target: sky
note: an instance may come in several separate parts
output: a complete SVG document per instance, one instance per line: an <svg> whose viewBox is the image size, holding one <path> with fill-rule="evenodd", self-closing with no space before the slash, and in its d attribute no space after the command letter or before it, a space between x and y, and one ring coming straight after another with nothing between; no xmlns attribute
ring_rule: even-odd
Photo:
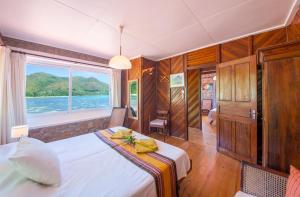
<svg viewBox="0 0 300 197"><path fill-rule="evenodd" d="M34 73L42 72L57 76L62 77L68 77L68 69L66 68L50 67L31 65L33 64L27 64L26 76ZM110 78L109 75L98 73L82 71L73 71L72 74L72 76L79 76L87 78L92 77L93 77L105 83L109 83L110 82Z"/></svg>

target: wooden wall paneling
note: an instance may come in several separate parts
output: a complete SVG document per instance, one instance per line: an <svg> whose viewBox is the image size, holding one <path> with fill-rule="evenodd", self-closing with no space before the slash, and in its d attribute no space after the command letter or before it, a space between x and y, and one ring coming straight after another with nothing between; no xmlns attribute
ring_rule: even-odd
<svg viewBox="0 0 300 197"><path fill-rule="evenodd" d="M141 87L142 83L141 76L142 58L138 58L131 60L132 66L132 68L127 71L127 75L128 80L134 80L138 80L139 86L138 93L139 97L138 102L138 119L128 118L128 127L136 131L141 132L142 130L142 121L140 121L142 117L142 109L141 105L142 101L141 102L142 96L142 91ZM127 93L127 106L128 104L128 91ZM128 81L127 81L126 85L128 86ZM128 87L126 88L128 89Z"/></svg>
<svg viewBox="0 0 300 197"><path fill-rule="evenodd" d="M0 32L0 46L3 46L4 44L3 40L2 39L2 34Z"/></svg>
<svg viewBox="0 0 300 197"><path fill-rule="evenodd" d="M142 71L144 62L145 59L143 57L141 57L137 59L140 59L139 77L139 102L138 100L139 104L139 118L138 116L139 131L140 133L144 133L143 128L144 130L144 113L143 98L144 94L143 83Z"/></svg>
<svg viewBox="0 0 300 197"><path fill-rule="evenodd" d="M186 56L187 60L186 61L187 67L198 66L198 65L216 63L217 61L217 46L213 46L207 48L201 49L191 52L187 53Z"/></svg>
<svg viewBox="0 0 300 197"><path fill-rule="evenodd" d="M167 60L163 60L159 61L157 68L157 79L156 77L157 83L157 109L160 110L170 110L170 88L169 84L170 66L171 62L170 59L165 59Z"/></svg>
<svg viewBox="0 0 300 197"><path fill-rule="evenodd" d="M248 56L250 56L254 54L253 44L254 40L254 36L252 34L250 37L249 35L248 44Z"/></svg>
<svg viewBox="0 0 300 197"><path fill-rule="evenodd" d="M279 29L267 32L262 33L260 34L254 35L253 40L253 51L256 53L258 49L283 43L287 42L286 28L281 28Z"/></svg>
<svg viewBox="0 0 300 197"><path fill-rule="evenodd" d="M187 92L188 100L187 98L188 110L188 126L191 127L198 128L200 129L201 120L200 119L200 102L201 104L200 97L200 70L196 69L198 70L188 70L187 73L187 88L188 88Z"/></svg>
<svg viewBox="0 0 300 197"><path fill-rule="evenodd" d="M234 60L249 56L249 53L251 46L249 46L249 37L245 37L247 38L244 38L232 41L222 44L221 45L221 62L225 62Z"/></svg>
<svg viewBox="0 0 300 197"><path fill-rule="evenodd" d="M183 55L184 60L183 64L184 70L183 68L184 72L184 99L185 105L184 109L185 113L185 140L189 140L188 123L188 90L187 83L188 85L187 78L187 55L185 55L187 54ZM201 122L202 124L202 121Z"/></svg>
<svg viewBox="0 0 300 197"><path fill-rule="evenodd" d="M131 80L140 79L141 75L141 74L142 58L138 58L131 60L132 66L132 68L128 70L128 80Z"/></svg>
<svg viewBox="0 0 300 197"><path fill-rule="evenodd" d="M171 135L181 138L186 139L187 137L186 113L185 110L185 88L183 87L178 87L176 88L171 88L170 100L171 108L171 114L170 112L171 118ZM171 58L171 74L179 73L184 72L184 59L183 55L182 55Z"/></svg>
<svg viewBox="0 0 300 197"><path fill-rule="evenodd" d="M127 106L128 100L128 95L127 97L128 93L128 71L126 70L122 70L121 73L121 107L123 107Z"/></svg>
<svg viewBox="0 0 300 197"><path fill-rule="evenodd" d="M142 72L142 81L143 97L142 95L143 103L142 101L143 114L142 116L143 120L142 133L147 134L149 134L149 117L150 115L151 119L155 118L156 112L156 62L149 60L144 58Z"/></svg>
<svg viewBox="0 0 300 197"><path fill-rule="evenodd" d="M221 63L221 44L220 44L216 46L216 61L217 65L219 63Z"/></svg>
<svg viewBox="0 0 300 197"><path fill-rule="evenodd" d="M299 87L300 81L300 42L298 41L274 47L270 47L259 51L260 58L260 62L263 66L263 138L263 165L275 169L286 172L289 172L289 165L293 165L298 168L300 168L300 115L299 111L300 107L299 99L300 97L300 91Z"/></svg>
<svg viewBox="0 0 300 197"><path fill-rule="evenodd" d="M76 59L103 64L108 64L108 60L104 58L94 56L80 53L72 51L54 47L49 46L31 42L12 38L3 36L3 40L4 44L11 47L18 48L31 51L32 52L47 54L64 57Z"/></svg>
<svg viewBox="0 0 300 197"><path fill-rule="evenodd" d="M292 22L287 28L287 39L288 41L292 41L299 40L300 38L300 9L299 9L294 18Z"/></svg>

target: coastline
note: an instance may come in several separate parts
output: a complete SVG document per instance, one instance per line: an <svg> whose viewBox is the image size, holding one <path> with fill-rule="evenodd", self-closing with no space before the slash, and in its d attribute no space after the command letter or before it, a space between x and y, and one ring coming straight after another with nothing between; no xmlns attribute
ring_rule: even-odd
<svg viewBox="0 0 300 197"><path fill-rule="evenodd" d="M70 96L44 96L32 97L26 97L28 96L24 97L27 99L28 98L30 99L35 98L67 98ZM74 97L95 97L99 96L100 97L105 97L110 95L82 95L80 96L71 96Z"/></svg>

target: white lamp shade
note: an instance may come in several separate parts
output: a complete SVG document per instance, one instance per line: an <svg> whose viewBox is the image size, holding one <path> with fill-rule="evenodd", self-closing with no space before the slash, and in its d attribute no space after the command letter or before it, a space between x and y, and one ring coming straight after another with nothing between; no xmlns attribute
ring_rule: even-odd
<svg viewBox="0 0 300 197"><path fill-rule="evenodd" d="M22 136L28 136L28 125L22 125L20 126L16 126L12 127L11 132L11 138L20 138Z"/></svg>
<svg viewBox="0 0 300 197"><path fill-rule="evenodd" d="M127 57L120 55L116 56L115 56L111 58L109 62L109 66L116 69L131 69L132 66L130 61Z"/></svg>
<svg viewBox="0 0 300 197"><path fill-rule="evenodd" d="M216 76L215 77L214 75L213 80L216 81Z"/></svg>

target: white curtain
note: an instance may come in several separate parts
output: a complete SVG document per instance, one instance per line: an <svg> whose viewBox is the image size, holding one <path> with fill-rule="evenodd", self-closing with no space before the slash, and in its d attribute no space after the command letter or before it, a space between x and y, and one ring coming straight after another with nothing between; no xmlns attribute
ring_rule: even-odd
<svg viewBox="0 0 300 197"><path fill-rule="evenodd" d="M23 125L27 123L26 114L26 102L25 98L26 92L26 57L24 54L16 53L11 53L11 76L12 96L13 100L14 112L15 124L18 125Z"/></svg>
<svg viewBox="0 0 300 197"><path fill-rule="evenodd" d="M10 136L11 128L12 126L26 124L25 101L25 61L26 63L25 55L13 53L9 49L5 47L1 47L0 50L0 144L5 144L11 142L12 140Z"/></svg>
<svg viewBox="0 0 300 197"><path fill-rule="evenodd" d="M121 70L113 69L112 72L112 103L113 107L120 107L121 105Z"/></svg>

